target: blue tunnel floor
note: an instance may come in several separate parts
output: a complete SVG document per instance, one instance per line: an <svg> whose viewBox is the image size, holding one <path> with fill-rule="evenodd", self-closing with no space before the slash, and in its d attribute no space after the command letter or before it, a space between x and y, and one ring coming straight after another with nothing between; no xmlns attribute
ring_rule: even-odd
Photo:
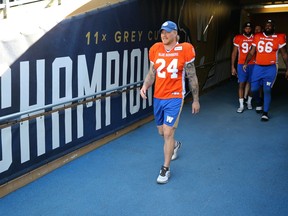
<svg viewBox="0 0 288 216"><path fill-rule="evenodd" d="M182 146L179 151L179 158L171 163L171 177L166 185L157 185L156 180L163 161L163 139L158 135L154 121L148 123L65 165L24 187L0 199L0 211L3 216L75 215L118 216L124 215L151 216L191 216L269 216L273 215L282 216L288 215L288 81L278 80L273 91L269 122L260 122L261 115L252 110L245 110L241 115L235 111L238 107L237 88L237 81L232 79L226 83L208 92L200 97L201 107L200 113L196 115L191 115L191 103L185 103L178 128L176 132L176 139L182 142Z"/></svg>

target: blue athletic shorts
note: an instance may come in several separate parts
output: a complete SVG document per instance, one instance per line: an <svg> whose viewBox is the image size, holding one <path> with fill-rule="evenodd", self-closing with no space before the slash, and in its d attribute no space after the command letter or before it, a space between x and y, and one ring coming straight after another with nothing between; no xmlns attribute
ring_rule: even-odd
<svg viewBox="0 0 288 216"><path fill-rule="evenodd" d="M276 79L277 72L277 68L275 64L271 65L264 66L262 65L258 65L256 64L254 68L253 73L251 77L251 84L259 86L264 86L272 88L273 85Z"/></svg>
<svg viewBox="0 0 288 216"><path fill-rule="evenodd" d="M238 80L240 83L247 82L251 82L251 78L253 69L254 69L254 64L248 64L246 69L246 73L243 69L243 64L238 64L237 68Z"/></svg>
<svg viewBox="0 0 288 216"><path fill-rule="evenodd" d="M164 99L160 99L154 98L154 106L153 104L154 110L154 114L156 125L159 126L164 124L169 126L172 127L177 128L179 119L181 113L184 100L182 98Z"/></svg>

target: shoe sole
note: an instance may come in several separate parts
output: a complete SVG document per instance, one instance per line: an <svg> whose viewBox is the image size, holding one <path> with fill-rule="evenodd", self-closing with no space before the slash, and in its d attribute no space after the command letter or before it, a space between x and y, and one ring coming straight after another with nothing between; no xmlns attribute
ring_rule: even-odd
<svg viewBox="0 0 288 216"><path fill-rule="evenodd" d="M168 183L168 179L167 181L162 181L164 182L158 181L156 182L159 184L164 184Z"/></svg>
<svg viewBox="0 0 288 216"><path fill-rule="evenodd" d="M269 121L269 118L261 118L262 123L263 122L265 122Z"/></svg>
<svg viewBox="0 0 288 216"><path fill-rule="evenodd" d="M171 174L170 173L166 176L168 176L168 179L165 181L159 181L157 178L157 183L160 184L164 184L168 183L169 179Z"/></svg>

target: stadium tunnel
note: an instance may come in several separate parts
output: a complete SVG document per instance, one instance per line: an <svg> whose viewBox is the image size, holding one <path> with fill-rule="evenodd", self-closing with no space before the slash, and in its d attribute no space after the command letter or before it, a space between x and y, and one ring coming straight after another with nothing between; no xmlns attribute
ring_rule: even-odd
<svg viewBox="0 0 288 216"><path fill-rule="evenodd" d="M288 20L288 1L271 1L241 0L237 1L193 0L178 1L174 0L130 0L124 1L90 0L62 0L62 5L54 5L50 8L44 8L48 1L21 1L22 4L11 4L6 18L1 19L0 52L0 96L0 130L0 197L5 195L88 152L152 120L152 101L143 102L139 97L139 88L148 70L148 48L159 39L158 28L166 20L172 20L178 23L180 42L186 41L193 44L197 54L196 65L200 88L202 94L231 79L230 64L233 37L241 31L243 22L250 21L254 24L263 25L266 19L273 19L276 24L276 31L287 34L286 20ZM286 68L280 57L279 74L275 87L277 94L287 89L282 72ZM6 6L1 4L2 14ZM148 94L153 95L151 90Z"/></svg>

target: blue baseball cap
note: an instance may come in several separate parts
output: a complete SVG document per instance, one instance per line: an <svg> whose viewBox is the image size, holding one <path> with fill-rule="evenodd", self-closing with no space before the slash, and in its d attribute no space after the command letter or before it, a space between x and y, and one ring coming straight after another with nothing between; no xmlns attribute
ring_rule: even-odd
<svg viewBox="0 0 288 216"><path fill-rule="evenodd" d="M177 27L176 23L175 23L171 21L167 21L163 23L161 27L160 32L163 30L164 30L168 32L172 32L170 31L176 30L177 32Z"/></svg>

